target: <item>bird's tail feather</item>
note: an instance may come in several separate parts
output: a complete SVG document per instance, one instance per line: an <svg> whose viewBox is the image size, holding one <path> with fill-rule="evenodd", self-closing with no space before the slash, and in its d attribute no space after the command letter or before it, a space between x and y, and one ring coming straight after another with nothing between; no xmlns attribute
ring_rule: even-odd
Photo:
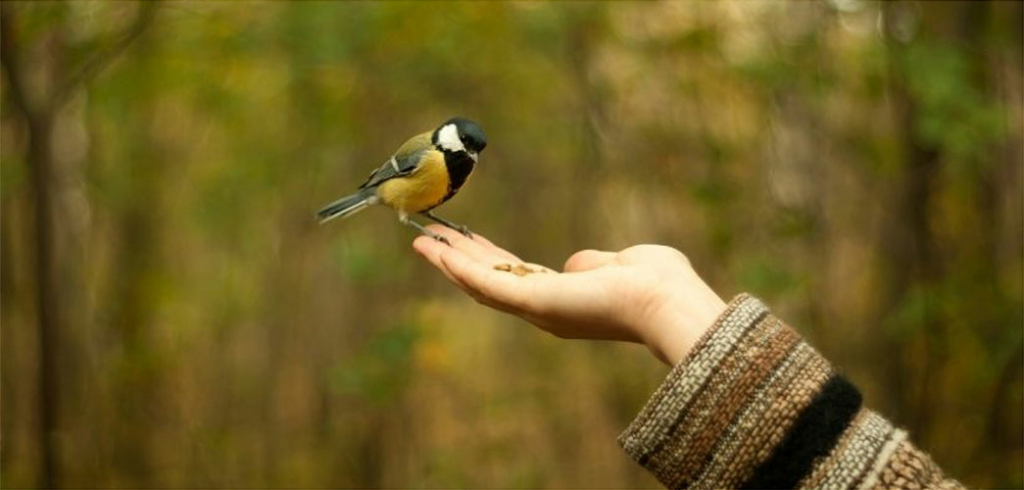
<svg viewBox="0 0 1024 490"><path fill-rule="evenodd" d="M375 203L376 197L374 188L367 188L342 198L326 206L317 212L317 217L320 223L324 223L332 219L339 217L347 217Z"/></svg>

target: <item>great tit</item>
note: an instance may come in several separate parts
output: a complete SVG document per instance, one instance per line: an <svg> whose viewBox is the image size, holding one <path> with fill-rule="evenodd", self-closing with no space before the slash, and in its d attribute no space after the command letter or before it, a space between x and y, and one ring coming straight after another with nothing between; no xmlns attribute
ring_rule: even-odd
<svg viewBox="0 0 1024 490"><path fill-rule="evenodd" d="M417 135L408 140L383 164L372 172L357 192L342 198L322 208L317 214L320 223L339 217L347 217L372 205L383 204L397 211L399 222L418 229L421 233L448 244L447 239L410 219L410 215L419 214L473 238L471 232L464 226L453 223L434 214L432 210L455 195L472 173L480 152L486 147L487 141L481 128L473 121L458 116L446 121L434 130Z"/></svg>

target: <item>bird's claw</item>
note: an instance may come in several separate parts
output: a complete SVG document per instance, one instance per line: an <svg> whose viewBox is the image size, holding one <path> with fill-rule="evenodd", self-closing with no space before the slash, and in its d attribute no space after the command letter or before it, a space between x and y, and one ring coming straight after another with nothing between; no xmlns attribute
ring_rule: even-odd
<svg viewBox="0 0 1024 490"><path fill-rule="evenodd" d="M444 236L437 233L426 230L427 231L426 235L432 238L449 246L451 246L450 241Z"/></svg>
<svg viewBox="0 0 1024 490"><path fill-rule="evenodd" d="M473 239L473 233L469 230L467 226L463 225L459 225L461 226L456 227L456 231L460 232L463 235L470 239Z"/></svg>

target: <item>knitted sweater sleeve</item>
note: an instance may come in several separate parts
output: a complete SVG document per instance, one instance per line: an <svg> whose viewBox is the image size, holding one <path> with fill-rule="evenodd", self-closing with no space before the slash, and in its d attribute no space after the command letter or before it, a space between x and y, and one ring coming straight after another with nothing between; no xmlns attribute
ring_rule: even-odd
<svg viewBox="0 0 1024 490"><path fill-rule="evenodd" d="M835 372L826 360L754 297L740 294L682 362L674 368L631 425L620 435L619 442L628 454L668 488L790 488L887 489L962 488L957 481L946 478L932 460L908 441L907 434L861 404L861 396L855 387Z"/></svg>

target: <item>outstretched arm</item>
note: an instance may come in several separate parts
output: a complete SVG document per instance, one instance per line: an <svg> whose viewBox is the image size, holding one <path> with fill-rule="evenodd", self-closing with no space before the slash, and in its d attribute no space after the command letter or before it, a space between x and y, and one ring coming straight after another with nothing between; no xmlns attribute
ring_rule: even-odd
<svg viewBox="0 0 1024 490"><path fill-rule="evenodd" d="M643 343L673 370L629 427L618 438L625 451L669 488L813 488L866 489L962 488L908 440L907 434L861 404L860 393L810 346L755 298L742 294L727 305L698 277L683 254L666 246L640 245L619 252L581 251L570 257L561 273L527 263L477 234L472 240L445 228L435 227L451 241L451 247L425 237L417 238L413 247L458 286L481 303L519 316L558 337L620 340Z"/></svg>

